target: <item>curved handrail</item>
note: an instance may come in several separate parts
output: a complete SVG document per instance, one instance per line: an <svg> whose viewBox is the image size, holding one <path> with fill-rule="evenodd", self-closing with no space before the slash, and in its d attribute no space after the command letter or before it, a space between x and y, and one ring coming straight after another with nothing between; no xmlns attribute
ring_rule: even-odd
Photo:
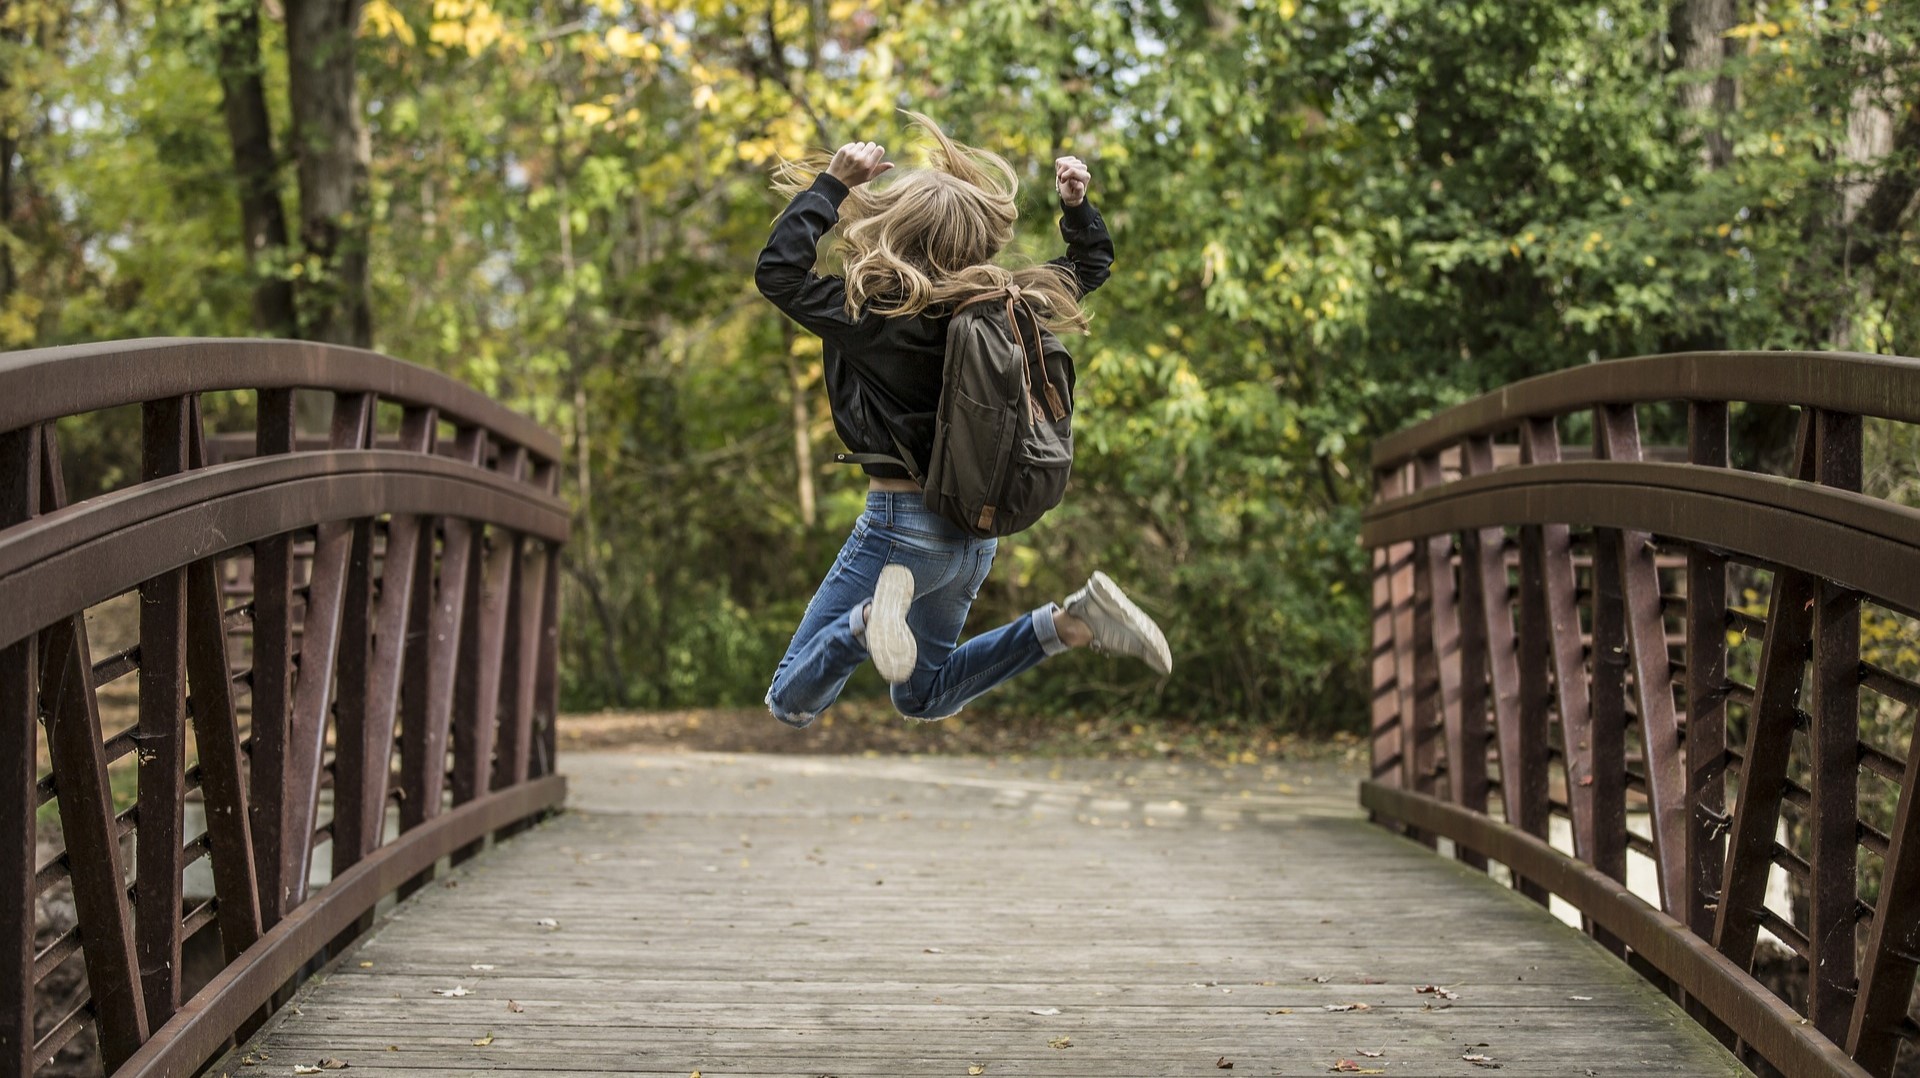
<svg viewBox="0 0 1920 1078"><path fill-rule="evenodd" d="M1371 458L1375 469L1391 468L1470 437L1508 429L1524 418L1582 411L1596 405L1681 401L1737 401L1809 407L1920 424L1920 359L1859 353L1782 351L1745 352L1723 351L1668 354L1613 360L1543 374L1497 389L1378 440Z"/></svg>
<svg viewBox="0 0 1920 1078"><path fill-rule="evenodd" d="M1375 547L1415 540L1439 532L1519 525L1569 524L1677 536L1772 567L1785 567L1820 575L1908 614L1920 615L1920 510L1847 491L1778 477L1678 464L1623 462L1570 462L1515 467L1466 478L1375 504L1365 515L1364 542Z"/></svg>
<svg viewBox="0 0 1920 1078"><path fill-rule="evenodd" d="M1729 351L1603 362L1529 379L1443 412L1380 441L1373 452L1377 489L1363 531L1373 555L1373 778L1362 799L1376 817L1428 842L1444 836L1471 862L1504 861L1531 898L1566 897L1618 954L1630 950L1687 995L1693 1013L1794 1075L1889 1075L1900 1043L1920 1031L1910 1015L1920 939L1920 740L1901 759L1885 747L1906 741L1920 707L1920 669L1864 661L1862 618L1911 645L1912 625L1870 608L1920 617L1920 510L1862 494L1864 417L1920 424L1920 359L1849 354ZM1791 458L1791 477L1730 469L1730 404L1793 405L1801 417L1794 447L1751 446L1757 458ZM1763 930L1809 962L1808 1005L1798 1014L1749 975ZM1683 404L1689 430L1682 457L1641 446L1637 405ZM1557 420L1574 412L1592 415L1593 460L1564 461ZM1630 850L1651 860L1659 886L1654 905L1629 896L1624 885ZM1774 865L1788 865L1805 890L1789 916L1766 905ZM1877 696L1903 726L1874 738L1862 726L1862 706ZM1892 784L1892 826L1862 816L1861 799ZM1860 857L1881 862L1878 894L1861 893ZM1766 595L1766 617L1728 601L1735 588ZM1546 842L1556 816L1569 827L1571 853ZM1496 439L1519 442L1518 465L1496 457ZM1758 660L1730 649L1729 637L1760 643ZM1629 812L1645 814L1646 828L1628 828Z"/></svg>
<svg viewBox="0 0 1920 1078"><path fill-rule="evenodd" d="M435 407L445 418L483 428L551 463L561 455L559 439L539 424L440 372L367 350L316 342L279 339L149 338L0 353L0 431L123 405L216 391L317 388L335 392L363 392L401 403Z"/></svg>
<svg viewBox="0 0 1920 1078"><path fill-rule="evenodd" d="M558 492L560 442L529 419L438 373L367 351L301 342L191 339L118 342L0 354L0 759L14 767L0 787L0 876L0 931L14 992L0 993L0 1074L30 1074L87 1026L96 1030L106 1071L117 1076L192 1074L288 982L359 931L383 896L561 803L566 785L553 771L560 548L568 537L569 513ZM69 504L61 458L61 420L97 412L99 425L127 421L119 406L138 405L139 481ZM202 394L249 390L255 413L251 458L238 440L211 447L200 415ZM138 643L96 662L89 614L137 588ZM47 889L71 885L77 923L36 954L35 899ZM50 973L83 962L88 996L50 1016L35 1010ZM203 986L184 982L183 949L197 943L224 953L227 968ZM295 391L330 394L334 412L327 432L297 430ZM35 849L38 808L56 802L65 849L42 866ZM138 675L134 724L104 711L101 688ZM204 860L212 871L212 898L186 895L184 868ZM185 832L188 800L204 808L205 834ZM401 406L398 433L379 429L383 401ZM332 881L309 894L312 870L330 861ZM134 804L109 769L134 769Z"/></svg>
<svg viewBox="0 0 1920 1078"><path fill-rule="evenodd" d="M396 513L438 517L461 516L491 522L522 535L559 543L569 532L565 503L505 478L440 459L376 450L257 459L211 467L87 502L42 517L0 539L0 648L17 642L67 612L100 603L162 573L255 541L328 522Z"/></svg>

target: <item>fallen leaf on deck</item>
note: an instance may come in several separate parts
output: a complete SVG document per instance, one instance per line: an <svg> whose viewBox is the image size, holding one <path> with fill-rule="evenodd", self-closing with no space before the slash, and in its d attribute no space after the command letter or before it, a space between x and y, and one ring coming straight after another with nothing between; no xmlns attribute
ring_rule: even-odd
<svg viewBox="0 0 1920 1078"><path fill-rule="evenodd" d="M1453 1000L1459 998L1458 994L1440 986L1430 984L1416 987L1415 992L1423 994L1431 994L1445 1000Z"/></svg>
<svg viewBox="0 0 1920 1078"><path fill-rule="evenodd" d="M525 1009L523 1005L514 1000L507 1000L507 1010L512 1013L524 1013Z"/></svg>
<svg viewBox="0 0 1920 1078"><path fill-rule="evenodd" d="M933 947L924 948L924 953L931 954L938 954L943 953L941 948Z"/></svg>
<svg viewBox="0 0 1920 1078"><path fill-rule="evenodd" d="M1265 1013L1271 1015L1290 1014L1294 1013L1293 1009L1284 1007L1269 1010Z"/></svg>
<svg viewBox="0 0 1920 1078"><path fill-rule="evenodd" d="M318 1066L314 1066L295 1064L291 1072L295 1075L309 1075L322 1073Z"/></svg>
<svg viewBox="0 0 1920 1078"><path fill-rule="evenodd" d="M1387 1073L1381 1068L1367 1068L1350 1059L1341 1059L1327 1069L1331 1072L1378 1075Z"/></svg>
<svg viewBox="0 0 1920 1078"><path fill-rule="evenodd" d="M337 1070L349 1068L350 1064L346 1061L333 1057L323 1057L318 1062L318 1066L323 1070Z"/></svg>
<svg viewBox="0 0 1920 1078"><path fill-rule="evenodd" d="M469 990L463 986L458 986L450 989L433 989L434 994L444 997L453 998L462 997L469 994Z"/></svg>
<svg viewBox="0 0 1920 1078"><path fill-rule="evenodd" d="M553 918L552 917L536 919L535 926L552 930L556 930L560 927L558 921Z"/></svg>
<svg viewBox="0 0 1920 1078"><path fill-rule="evenodd" d="M1569 995L1568 999L1572 1001L1592 1001L1593 997L1582 995Z"/></svg>
<svg viewBox="0 0 1920 1078"><path fill-rule="evenodd" d="M477 971L492 971L496 969L496 966L491 964L475 963L470 965L470 969Z"/></svg>
<svg viewBox="0 0 1920 1078"><path fill-rule="evenodd" d="M968 1076L976 1076L984 1074L985 1070L985 1066L978 1064L970 1064L967 1069Z"/></svg>
<svg viewBox="0 0 1920 1078"><path fill-rule="evenodd" d="M1215 1067L1218 1069L1233 1069L1234 1063L1221 1056L1216 1060Z"/></svg>
<svg viewBox="0 0 1920 1078"><path fill-rule="evenodd" d="M1358 1050L1359 1055L1366 1058L1381 1058L1384 1054L1384 1050Z"/></svg>
<svg viewBox="0 0 1920 1078"><path fill-rule="evenodd" d="M358 964L360 968L374 968L374 962L370 961L360 961Z"/></svg>
<svg viewBox="0 0 1920 1078"><path fill-rule="evenodd" d="M1072 1047L1072 1042L1070 1036L1061 1036L1050 1039L1049 1043L1049 1047L1056 1049L1064 1049Z"/></svg>
<svg viewBox="0 0 1920 1078"><path fill-rule="evenodd" d="M1310 982L1324 984L1330 982L1333 977L1329 974L1323 974L1304 978L1304 979Z"/></svg>
<svg viewBox="0 0 1920 1078"><path fill-rule="evenodd" d="M1485 1054L1469 1053L1462 1056L1462 1060L1479 1067L1490 1069L1500 1069L1501 1065Z"/></svg>
<svg viewBox="0 0 1920 1078"><path fill-rule="evenodd" d="M1371 1005L1363 1002L1352 1002L1343 1004L1332 1004L1324 1005L1322 1009L1328 1012L1368 1011L1372 1009Z"/></svg>
<svg viewBox="0 0 1920 1078"><path fill-rule="evenodd" d="M1056 1016L1062 1013L1058 1007L1047 1007L1030 1009L1029 1013L1034 1015L1043 1016Z"/></svg>
<svg viewBox="0 0 1920 1078"><path fill-rule="evenodd" d="M495 1039L490 1030L483 1037L475 1039L471 1042L473 1046L479 1047L483 1047L491 1045Z"/></svg>

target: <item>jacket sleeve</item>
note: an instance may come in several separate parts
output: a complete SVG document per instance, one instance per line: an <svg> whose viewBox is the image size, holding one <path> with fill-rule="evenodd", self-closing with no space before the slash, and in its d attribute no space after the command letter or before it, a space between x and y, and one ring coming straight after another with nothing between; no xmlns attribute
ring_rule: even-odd
<svg viewBox="0 0 1920 1078"><path fill-rule="evenodd" d="M1084 200L1077 206L1063 207L1060 223L1061 236L1068 246L1067 254L1051 261L1071 272L1077 281L1082 295L1091 293L1108 279L1114 258L1114 247L1103 218L1090 200Z"/></svg>
<svg viewBox="0 0 1920 1078"><path fill-rule="evenodd" d="M761 293L800 325L826 339L845 337L857 325L845 312L845 282L839 277L813 274L819 240L838 221L838 205L847 197L849 188L833 177L822 172L810 188L797 194L775 223L770 238L757 259L755 283Z"/></svg>

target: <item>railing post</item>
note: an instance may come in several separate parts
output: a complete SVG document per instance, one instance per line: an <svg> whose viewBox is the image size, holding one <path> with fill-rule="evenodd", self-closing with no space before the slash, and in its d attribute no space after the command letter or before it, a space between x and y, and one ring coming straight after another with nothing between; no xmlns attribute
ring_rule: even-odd
<svg viewBox="0 0 1920 1078"><path fill-rule="evenodd" d="M1689 545L1686 593L1686 642L1687 714L1686 745L1688 814L1687 859L1689 879L1684 920L1697 935L1711 940L1724 860L1724 837L1727 826L1725 777L1726 771L1727 566L1725 557L1698 544ZM1689 405L1689 462L1696 466L1725 468L1729 461L1728 409L1725 402L1696 402Z"/></svg>
<svg viewBox="0 0 1920 1078"><path fill-rule="evenodd" d="M262 928L269 929L286 913L294 883L287 853L288 843L297 841L290 816L294 801L289 785L293 659L293 571L292 536L284 534L257 540L252 547L253 609L252 661L250 674L251 746L249 757L251 824ZM256 408L256 455L292 453L295 443L294 391L274 388L259 392Z"/></svg>
<svg viewBox="0 0 1920 1078"><path fill-rule="evenodd" d="M32 635L0 651L0 760L11 761L4 779L4 800L0 802L0 876L0 940L4 940L4 960L0 962L0 1074L31 1075L36 1038L35 915L37 851L36 820L38 673L38 637ZM38 427L0 433L0 530L27 521L38 512L40 471Z"/></svg>
<svg viewBox="0 0 1920 1078"><path fill-rule="evenodd" d="M183 885L180 860L184 837L186 692L186 570L172 570L139 585L138 817L136 925L147 1016L151 1025L163 1024L179 1006ZM187 467L191 400L181 397L149 402L143 406L143 482L177 475Z"/></svg>
<svg viewBox="0 0 1920 1078"><path fill-rule="evenodd" d="M1857 898L1860 615L1858 594L1824 579L1817 588L1812 616L1812 657L1808 737L1811 759L1808 954L1811 970L1808 1017L1825 1036L1837 1042L1846 1036L1856 993L1855 932ZM1815 482L1857 492L1862 478L1862 424L1861 417L1820 410L1814 414Z"/></svg>

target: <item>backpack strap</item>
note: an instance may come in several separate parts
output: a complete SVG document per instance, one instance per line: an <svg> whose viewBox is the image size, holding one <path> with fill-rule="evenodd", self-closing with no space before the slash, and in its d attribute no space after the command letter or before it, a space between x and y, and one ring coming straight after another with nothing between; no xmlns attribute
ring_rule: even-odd
<svg viewBox="0 0 1920 1078"><path fill-rule="evenodd" d="M1016 305L1026 310L1036 332L1031 358L1025 365L1025 374L1030 401L1032 397L1032 371L1038 368L1047 407L1054 421L1066 418L1067 410L1045 367L1043 343L1038 336L1039 324L1038 316L1029 302L1025 300L1017 283L976 295L958 304L953 311L955 315L976 303L1005 299L1009 327L1025 361L1028 355L1025 338L1016 318ZM1034 406L1037 418L1045 418L1036 399Z"/></svg>

